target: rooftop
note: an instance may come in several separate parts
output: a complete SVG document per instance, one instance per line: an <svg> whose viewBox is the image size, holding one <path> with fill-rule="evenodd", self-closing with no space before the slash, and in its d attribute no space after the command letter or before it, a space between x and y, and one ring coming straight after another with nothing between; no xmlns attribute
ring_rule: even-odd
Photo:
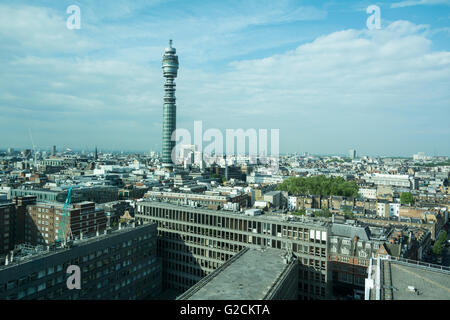
<svg viewBox="0 0 450 320"><path fill-rule="evenodd" d="M192 287L178 298L180 300L262 300L266 299L276 285L283 281L295 262L285 263L283 259L283 251L274 248L256 249L250 249L246 248L241 251L219 268Z"/></svg>
<svg viewBox="0 0 450 320"><path fill-rule="evenodd" d="M366 287L366 300L369 296L371 300L400 300L450 300L450 268L416 261L399 258L388 257L380 260L379 268L377 260L373 260L374 264L369 269L374 270L372 274L369 274L369 278L374 278L374 289L369 289ZM378 282L380 290L376 287ZM378 277L377 273L381 274Z"/></svg>
<svg viewBox="0 0 450 320"><path fill-rule="evenodd" d="M9 265L0 264L0 271L25 263L38 259L61 253L65 251L71 250L71 248L83 246L95 242L110 239L121 234L135 230L141 230L149 228L152 228L152 224L135 225L131 224L132 225L123 226L119 229L110 230L109 232L105 232L97 236L95 233L88 235L84 235L82 239L76 239L71 242L69 246L65 247L58 247L54 245L50 246L46 248L42 246L31 247L30 254L15 254L13 262L8 264Z"/></svg>
<svg viewBox="0 0 450 320"><path fill-rule="evenodd" d="M289 224L301 224L302 226L307 225L315 228L319 227L325 227L329 224L322 220L309 217L301 216L299 217L282 214L278 214L264 213L260 215L256 216L249 216L244 214L244 212L234 211L229 211L221 209L219 210L211 210L204 207L194 207L187 205L178 204L174 204L167 202L157 201L153 201L149 199L143 199L143 201L138 201L136 206L143 205L150 205L165 208L179 210L184 210L197 212L201 213L223 215L237 215L243 219L257 219L266 220L267 222L271 222L275 221L280 222L289 222Z"/></svg>

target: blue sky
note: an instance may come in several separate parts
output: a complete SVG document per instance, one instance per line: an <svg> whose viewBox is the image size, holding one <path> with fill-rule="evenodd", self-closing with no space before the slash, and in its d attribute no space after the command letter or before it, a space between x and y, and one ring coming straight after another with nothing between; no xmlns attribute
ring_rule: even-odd
<svg viewBox="0 0 450 320"><path fill-rule="evenodd" d="M345 154L354 147L362 155L411 155L419 151L432 155L450 155L450 0L366 1L307 1L293 0L207 1L203 0L177 1L18 1L0 3L0 148L31 146L30 131L37 148L47 149L52 145L91 150L97 145L104 150L160 150L163 86L161 57L169 39L173 39L180 61L179 76L177 80L177 126L192 130L194 120L203 120L203 128L234 129L280 129L280 152L304 152L328 154ZM66 29L66 7L74 4L81 8L81 29ZM381 11L381 30L368 30L366 7L377 4Z"/></svg>

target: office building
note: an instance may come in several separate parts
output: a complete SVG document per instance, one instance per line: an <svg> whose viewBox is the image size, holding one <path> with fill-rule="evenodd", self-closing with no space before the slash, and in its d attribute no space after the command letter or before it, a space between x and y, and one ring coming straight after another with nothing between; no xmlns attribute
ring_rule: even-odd
<svg viewBox="0 0 450 320"><path fill-rule="evenodd" d="M175 84L174 80L177 76L178 66L178 57L176 54L176 49L172 47L172 40L170 40L169 47L165 49L165 51L162 62L163 76L166 78L164 87L165 93L164 99L163 114L162 150L162 164L167 168L173 167L172 152L175 146L175 141L171 141L172 135L176 128L176 123Z"/></svg>
<svg viewBox="0 0 450 320"><path fill-rule="evenodd" d="M53 300L73 300L80 299L84 300L103 299L151 299L160 295L162 286L162 276L161 262L156 253L156 224L148 224L135 227L127 227L87 239L75 241L67 248L54 248L47 250L32 248L24 246L0 266L0 300L14 300L19 299L34 300L38 299ZM70 275L67 270L70 265L78 266L80 270L80 289L68 289L67 280Z"/></svg>
<svg viewBox="0 0 450 320"><path fill-rule="evenodd" d="M350 149L349 152L349 156L351 160L356 159L356 150L354 149Z"/></svg>
<svg viewBox="0 0 450 320"><path fill-rule="evenodd" d="M137 202L135 218L138 220L158 223L159 246L159 254L163 259L163 277L166 288L178 290L181 294L195 284L205 276L216 270L237 253L246 247L255 248L275 248L292 252L299 262L298 285L298 299L326 299L331 297L327 282L327 235L329 227L328 223L311 220L302 220L298 218L268 214L251 216L236 212L220 210L210 210L202 208L176 205L162 202L150 201Z"/></svg>

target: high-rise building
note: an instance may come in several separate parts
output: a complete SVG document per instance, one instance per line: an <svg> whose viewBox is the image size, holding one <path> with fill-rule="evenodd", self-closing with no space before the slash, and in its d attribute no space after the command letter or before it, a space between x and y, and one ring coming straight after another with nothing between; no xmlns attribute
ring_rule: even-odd
<svg viewBox="0 0 450 320"><path fill-rule="evenodd" d="M56 155L56 146L54 145L52 146L51 155L54 156Z"/></svg>
<svg viewBox="0 0 450 320"><path fill-rule="evenodd" d="M169 168L173 167L172 155L172 151L175 146L175 141L171 141L172 134L176 128L175 84L174 80L177 76L178 64L178 57L176 54L176 49L172 47L172 40L170 40L169 47L165 49L162 62L163 75L166 79L164 87L165 93L164 99L163 114L162 150L162 160L163 166Z"/></svg>
<svg viewBox="0 0 450 320"><path fill-rule="evenodd" d="M354 149L350 149L349 152L349 156L351 159L355 159L356 157L356 150Z"/></svg>

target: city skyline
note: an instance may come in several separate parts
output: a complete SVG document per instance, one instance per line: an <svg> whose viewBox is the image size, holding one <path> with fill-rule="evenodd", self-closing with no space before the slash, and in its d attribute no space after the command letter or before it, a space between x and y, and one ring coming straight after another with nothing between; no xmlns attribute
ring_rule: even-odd
<svg viewBox="0 0 450 320"><path fill-rule="evenodd" d="M345 5L328 2L256 2L219 4L211 1L200 7L193 3L154 1L146 4L124 1L103 6L82 1L74 3L81 8L81 29L72 31L66 28L67 8L71 3L54 4L43 0L31 7L29 1L20 1L13 4L0 4L0 40L4 47L0 56L6 72L1 77L0 101L1 119L0 144L1 148L33 146L40 150L64 146L80 150L97 145L110 150L154 150L161 153L162 112L164 80L161 74L161 56L169 38L174 40L183 63L177 79L178 126L192 131L194 120L203 120L206 128L229 129L280 128L280 153L307 152L314 154L345 154L356 148L358 155L411 156L420 151L430 155L448 156L450 148L448 123L450 95L448 85L450 78L449 17L439 10L449 8L449 1L433 1L434 5L414 1L376 2L381 10L381 30L368 30L366 9L371 3L359 0Z"/></svg>

